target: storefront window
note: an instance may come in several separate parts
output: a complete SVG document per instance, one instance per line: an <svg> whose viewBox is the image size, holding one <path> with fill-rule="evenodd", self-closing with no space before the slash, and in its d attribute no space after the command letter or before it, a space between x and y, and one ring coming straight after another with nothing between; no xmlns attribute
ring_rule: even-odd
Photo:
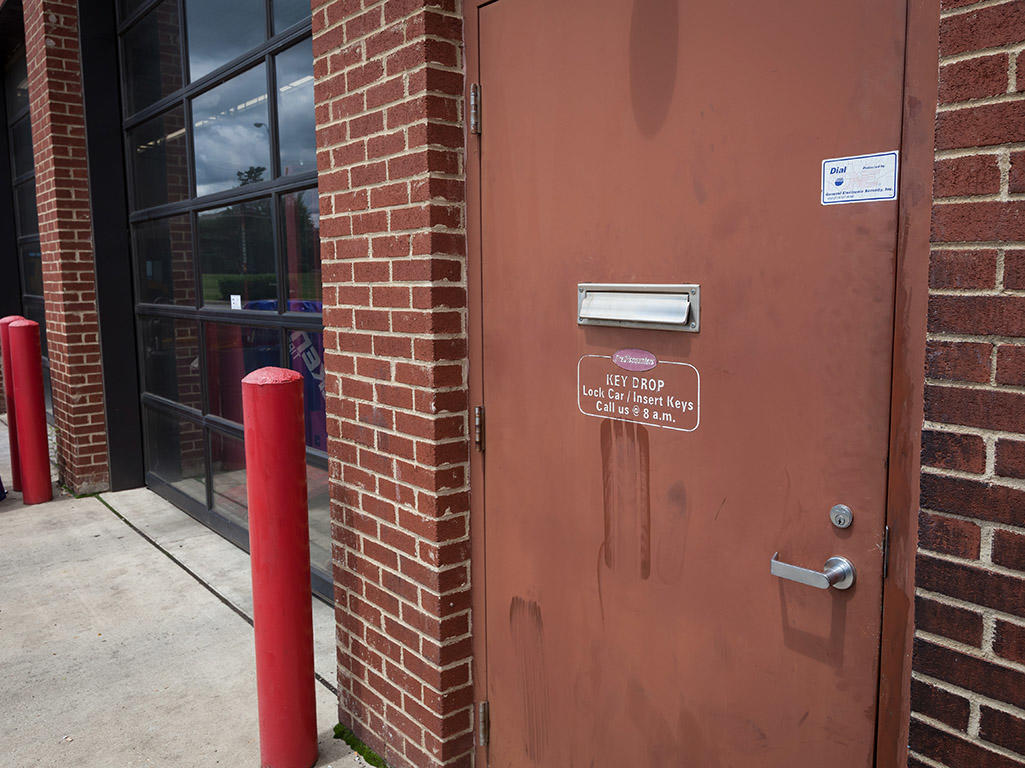
<svg viewBox="0 0 1025 768"><path fill-rule="evenodd" d="M52 420L52 396L50 382L50 367L46 335L42 259L37 208L34 157L31 120L29 109L27 68L24 48L20 48L9 59L4 70L4 86L7 111L7 134L10 150L10 178L13 183L14 217L18 251L10 257L18 259L22 313L27 318L39 323L42 356L44 393L48 417Z"/></svg>
<svg viewBox="0 0 1025 768"><path fill-rule="evenodd" d="M123 121L128 158L133 256L148 480L152 487L240 545L247 546L246 484L242 432L241 378L263 366L291 367L303 374L313 567L326 597L330 597L330 526L327 488L321 284L310 5L299 0L120 0Z"/></svg>

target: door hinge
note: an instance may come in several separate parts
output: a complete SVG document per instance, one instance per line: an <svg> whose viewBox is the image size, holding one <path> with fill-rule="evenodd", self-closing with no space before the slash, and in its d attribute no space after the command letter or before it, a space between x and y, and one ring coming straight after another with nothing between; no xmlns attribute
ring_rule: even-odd
<svg viewBox="0 0 1025 768"><path fill-rule="evenodd" d="M890 547L890 529L887 524L884 528L884 533L882 549L883 558L882 571L882 578L886 580L888 573L888 563Z"/></svg>
<svg viewBox="0 0 1025 768"><path fill-rule="evenodd" d="M478 745L483 747L488 746L490 733L490 723L489 702L483 701L478 704L477 730L478 734Z"/></svg>
<svg viewBox="0 0 1025 768"><path fill-rule="evenodd" d="M484 406L476 406L474 409L474 444L477 450L483 452L484 450Z"/></svg>
<svg viewBox="0 0 1025 768"><path fill-rule="evenodd" d="M469 121L470 133L478 135L481 133L481 93L479 84L473 84L470 86L469 99Z"/></svg>

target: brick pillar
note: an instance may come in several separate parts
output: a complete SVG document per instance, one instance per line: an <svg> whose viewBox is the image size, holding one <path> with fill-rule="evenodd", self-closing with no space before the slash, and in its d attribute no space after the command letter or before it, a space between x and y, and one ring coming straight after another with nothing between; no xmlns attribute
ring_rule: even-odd
<svg viewBox="0 0 1025 768"><path fill-rule="evenodd" d="M470 764L473 740L470 653L465 249L463 163L461 9L457 0L330 0L315 3L313 16L324 295L326 381L339 657L340 718L392 766L453 766Z"/></svg>
<svg viewBox="0 0 1025 768"><path fill-rule="evenodd" d="M1015 0L996 4L941 0L939 108L936 119L933 222L918 558L909 768L1025 765L1025 504L1025 298L1025 154L1020 148L1025 134L1025 3Z"/></svg>
<svg viewBox="0 0 1025 768"><path fill-rule="evenodd" d="M24 15L31 116L35 161L37 202L42 254L46 322L55 420L58 434L58 462L62 482L76 492L93 492L109 487L109 475L97 313L79 49L77 3L72 0L24 0Z"/></svg>

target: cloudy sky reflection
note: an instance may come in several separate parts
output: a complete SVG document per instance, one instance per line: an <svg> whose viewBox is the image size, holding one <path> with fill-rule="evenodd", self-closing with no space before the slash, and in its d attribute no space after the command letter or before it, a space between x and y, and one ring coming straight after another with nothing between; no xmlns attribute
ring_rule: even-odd
<svg viewBox="0 0 1025 768"><path fill-rule="evenodd" d="M277 108L278 112L281 171L284 176L315 169L315 142L313 78L312 64L313 60L312 43L309 38L276 56L276 72L278 88Z"/></svg>
<svg viewBox="0 0 1025 768"><path fill-rule="evenodd" d="M186 11L190 73L190 80L194 81L263 42L266 38L266 21L264 0L186 0Z"/></svg>
<svg viewBox="0 0 1025 768"><path fill-rule="evenodd" d="M265 68L262 64L197 97L193 102L194 137L197 197L240 186L240 173L250 181L271 179L269 129ZM253 169L262 168L262 173Z"/></svg>

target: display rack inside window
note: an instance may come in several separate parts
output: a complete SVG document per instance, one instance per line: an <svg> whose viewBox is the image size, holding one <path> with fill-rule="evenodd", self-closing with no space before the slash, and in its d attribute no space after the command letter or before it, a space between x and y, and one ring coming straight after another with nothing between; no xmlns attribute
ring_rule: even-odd
<svg viewBox="0 0 1025 768"><path fill-rule="evenodd" d="M314 587L324 598L331 599L331 562L327 475L322 312L310 8L306 0L119 0L123 116L141 367L147 484L241 546L248 544L240 379L251 370L268 365L290 367L303 374Z"/></svg>

